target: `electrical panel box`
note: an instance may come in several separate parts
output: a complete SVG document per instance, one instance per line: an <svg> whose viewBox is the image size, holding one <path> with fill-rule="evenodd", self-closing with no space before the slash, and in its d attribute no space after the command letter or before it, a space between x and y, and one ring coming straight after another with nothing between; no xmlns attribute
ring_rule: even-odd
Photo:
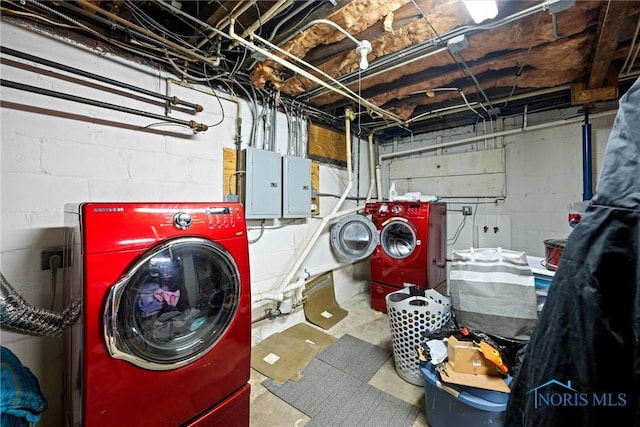
<svg viewBox="0 0 640 427"><path fill-rule="evenodd" d="M299 157L286 155L282 157L283 183L283 203L282 208L283 218L306 218L311 216L311 200L312 196L311 185L311 160Z"/></svg>
<svg viewBox="0 0 640 427"><path fill-rule="evenodd" d="M282 157L279 153L250 147L241 151L240 166L243 172L240 176L240 196L245 208L245 218L250 219L261 219L280 218L282 205Z"/></svg>

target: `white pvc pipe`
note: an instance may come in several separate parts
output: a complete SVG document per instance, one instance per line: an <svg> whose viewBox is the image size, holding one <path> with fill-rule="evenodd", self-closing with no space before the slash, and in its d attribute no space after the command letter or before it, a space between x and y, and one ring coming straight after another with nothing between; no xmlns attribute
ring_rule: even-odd
<svg viewBox="0 0 640 427"><path fill-rule="evenodd" d="M328 222L336 218L339 218L363 210L361 205L339 211L337 210L346 198L352 186L351 159L350 121L354 117L351 111L347 116L347 120L346 124L347 132L346 142L347 148L348 180L347 188L340 200L329 215L322 219L322 223L315 230L314 234L307 243L296 263L290 270L288 275L283 281L278 289L259 293L252 295L252 303L259 302L265 300L272 300L281 303L284 299L285 294L295 290L301 294L301 290L305 285L307 277L304 275L299 275L297 282L291 284L291 281L300 268L304 260L319 237ZM370 159L370 166L373 166L373 150ZM368 194L372 194L373 183L372 181Z"/></svg>
<svg viewBox="0 0 640 427"><path fill-rule="evenodd" d="M373 138L373 133L369 133L368 137L369 161L370 184L368 194L367 192L366 202L369 202L371 199L375 183L375 158ZM380 198L379 192L377 193L378 199Z"/></svg>
<svg viewBox="0 0 640 427"><path fill-rule="evenodd" d="M252 304L265 300L270 300L280 302L284 300L284 295L282 292L274 291L265 291L267 292L253 293L252 296Z"/></svg>
<svg viewBox="0 0 640 427"><path fill-rule="evenodd" d="M376 188L378 200L382 201L383 199L382 193L381 172L381 168L380 164L378 164L375 169L376 181Z"/></svg>
<svg viewBox="0 0 640 427"><path fill-rule="evenodd" d="M323 218L311 237L307 242L305 246L286 276L285 277L278 288L278 292L283 292L289 285L295 276L318 239L329 221L334 218L351 190L353 183L351 167L351 131L350 124L354 116L353 112L347 108L345 120L345 137L347 164L347 185L345 190L340 198L332 210L330 214Z"/></svg>
<svg viewBox="0 0 640 427"><path fill-rule="evenodd" d="M485 139L510 135L529 131L533 131L568 124L579 122L583 121L583 117L576 117L567 119L544 123L523 128L501 131L490 134L485 134L437 144L400 151L390 153L386 153L379 155L379 163L388 158L399 157L427 151L431 151L442 148L465 144ZM604 117L616 114L618 110L611 110L603 112L592 114L590 118L595 118Z"/></svg>

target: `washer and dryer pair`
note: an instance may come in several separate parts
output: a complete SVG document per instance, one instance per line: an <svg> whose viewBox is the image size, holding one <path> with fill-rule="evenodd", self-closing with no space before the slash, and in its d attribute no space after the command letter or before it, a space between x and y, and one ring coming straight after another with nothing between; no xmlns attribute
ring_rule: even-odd
<svg viewBox="0 0 640 427"><path fill-rule="evenodd" d="M249 426L250 327L251 304L247 232L242 204L234 203L85 203L64 206L68 248L64 282L65 302L82 299L82 317L65 335L65 368L64 395L66 423L71 426L169 426Z"/></svg>
<svg viewBox="0 0 640 427"><path fill-rule="evenodd" d="M371 306L376 310L386 312L386 295L407 286L416 286L420 288L434 288L444 295L447 293L446 274L446 204L439 202L399 201L379 201L365 204L364 214L354 214L345 217L333 226L331 232L332 246L341 258L355 261L370 256L371 282Z"/></svg>

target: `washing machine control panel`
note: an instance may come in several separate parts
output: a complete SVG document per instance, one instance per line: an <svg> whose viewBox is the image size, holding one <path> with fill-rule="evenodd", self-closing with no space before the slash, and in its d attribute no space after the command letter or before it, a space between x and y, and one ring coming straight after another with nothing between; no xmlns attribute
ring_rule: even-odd
<svg viewBox="0 0 640 427"><path fill-rule="evenodd" d="M234 209L231 207L209 207L204 209L205 216L202 215L202 211L189 212L183 211L179 211L174 214L172 220L175 227L181 230L185 230L196 224L204 223L207 224L209 229L231 229L242 223L243 217L239 210Z"/></svg>
<svg viewBox="0 0 640 427"><path fill-rule="evenodd" d="M389 216L404 216L414 218L419 218L429 214L429 203L399 201L401 202L378 202L370 203L365 206L365 214L373 215L379 218L383 218Z"/></svg>

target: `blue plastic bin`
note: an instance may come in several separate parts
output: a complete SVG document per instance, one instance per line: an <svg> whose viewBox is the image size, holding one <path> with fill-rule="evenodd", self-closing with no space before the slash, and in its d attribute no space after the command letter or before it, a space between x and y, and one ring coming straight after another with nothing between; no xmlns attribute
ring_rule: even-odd
<svg viewBox="0 0 640 427"><path fill-rule="evenodd" d="M538 315L540 314L544 305L553 277L554 276L549 276L541 275L534 273L534 280L536 292L537 304L537 309Z"/></svg>
<svg viewBox="0 0 640 427"><path fill-rule="evenodd" d="M502 426L505 411L509 394L495 391L446 383L442 383L438 373L432 363L428 362L421 369L425 382L425 403L426 419L430 427L458 427L483 426L488 425L498 427Z"/></svg>

